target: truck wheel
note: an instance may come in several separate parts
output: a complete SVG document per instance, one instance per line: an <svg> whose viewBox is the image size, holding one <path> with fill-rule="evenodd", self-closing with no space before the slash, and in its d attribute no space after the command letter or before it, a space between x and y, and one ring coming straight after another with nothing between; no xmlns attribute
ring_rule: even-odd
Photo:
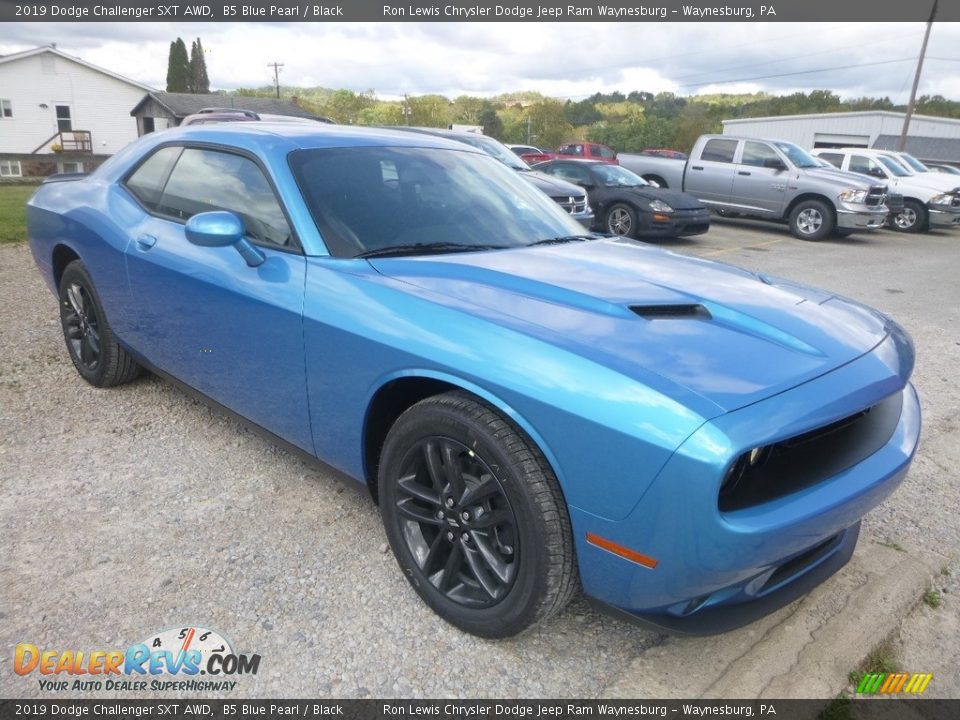
<svg viewBox="0 0 960 720"><path fill-rule="evenodd" d="M605 225L606 231L612 235L627 237L633 237L637 229L637 220L636 213L632 207L623 203L618 203L610 207L606 214Z"/></svg>
<svg viewBox="0 0 960 720"><path fill-rule="evenodd" d="M833 231L835 223L832 209L823 201L810 199L800 202L793 208L789 218L791 232L797 237L804 240L815 241L825 238Z"/></svg>
<svg viewBox="0 0 960 720"><path fill-rule="evenodd" d="M919 202L915 200L909 199L904 201L904 210L893 218L893 228L899 232L912 233L924 232L928 227L929 218L926 208Z"/></svg>

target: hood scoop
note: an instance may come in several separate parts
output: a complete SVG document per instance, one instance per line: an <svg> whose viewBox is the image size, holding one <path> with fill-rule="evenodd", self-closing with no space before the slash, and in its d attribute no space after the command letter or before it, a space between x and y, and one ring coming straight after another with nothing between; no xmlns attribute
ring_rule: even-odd
<svg viewBox="0 0 960 720"><path fill-rule="evenodd" d="M651 305L631 305L630 310L639 316L647 320L664 319L702 319L707 320L712 319L712 315L707 308L700 304L655 304Z"/></svg>

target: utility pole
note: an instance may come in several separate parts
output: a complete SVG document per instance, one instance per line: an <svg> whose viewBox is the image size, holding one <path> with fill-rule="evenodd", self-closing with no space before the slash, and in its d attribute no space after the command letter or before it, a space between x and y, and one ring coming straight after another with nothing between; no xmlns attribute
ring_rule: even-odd
<svg viewBox="0 0 960 720"><path fill-rule="evenodd" d="M915 102L922 70L924 60L930 34L938 7L938 0L934 0L933 6L931 12L927 25L918 61L916 73L913 83L910 97L898 146L898 150L903 152L905 148L909 127L914 110Z"/></svg>
<svg viewBox="0 0 960 720"><path fill-rule="evenodd" d="M279 100L280 96L280 92L279 77L280 68L284 67L283 63L273 62L275 63L268 63L267 66L269 67L273 67L274 71L275 81L276 96Z"/></svg>
<svg viewBox="0 0 960 720"><path fill-rule="evenodd" d="M409 96L406 94L404 94L404 101L402 105L402 113L404 116L406 125L409 126L411 122L412 108L409 102Z"/></svg>

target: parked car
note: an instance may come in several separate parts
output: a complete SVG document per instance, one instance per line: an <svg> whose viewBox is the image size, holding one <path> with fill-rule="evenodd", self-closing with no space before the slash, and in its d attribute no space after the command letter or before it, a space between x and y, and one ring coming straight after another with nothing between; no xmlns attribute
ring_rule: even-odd
<svg viewBox="0 0 960 720"><path fill-rule="evenodd" d="M903 167L909 174L928 186L952 193L960 193L960 181L951 174L933 172L917 159L907 153L882 150L877 150L876 152L895 161Z"/></svg>
<svg viewBox="0 0 960 720"><path fill-rule="evenodd" d="M600 143L577 141L561 145L556 152L543 151L522 153L520 157L531 166L540 163L555 159L591 159L615 165L619 163L616 152L608 146Z"/></svg>
<svg viewBox="0 0 960 720"><path fill-rule="evenodd" d="M534 146L528 145L508 144L505 145L514 153L522 158L525 154L530 155L539 155L544 154L544 151Z"/></svg>
<svg viewBox="0 0 960 720"><path fill-rule="evenodd" d="M465 631L492 637L509 636L557 613L581 585L587 597L670 631L714 632L741 625L796 598L844 566L855 548L862 516L893 492L908 470L920 436L920 407L910 382L915 353L907 333L889 317L851 300L784 280L618 238L583 236L579 224L514 171L470 146L428 135L322 124L228 123L172 129L137 140L84 178L41 185L27 205L30 251L57 301L67 351L80 376L96 387L119 385L148 368L243 418L292 450L321 460L369 487L404 578L437 614ZM353 516L338 519L346 535L357 532Z"/></svg>
<svg viewBox="0 0 960 720"><path fill-rule="evenodd" d="M925 165L930 171L949 175L960 176L960 168L951 165L934 163L925 163Z"/></svg>
<svg viewBox="0 0 960 720"><path fill-rule="evenodd" d="M814 155L829 162L838 169L863 175L884 182L887 186L903 196L904 207L901 212L888 218L891 226L895 230L908 233L926 232L932 227L960 227L960 193L952 194L930 187L925 183L923 175L913 175L892 159L881 152L858 148L854 149L817 149L812 151Z"/></svg>
<svg viewBox="0 0 960 720"><path fill-rule="evenodd" d="M681 160L686 160L688 156L684 153L676 150L663 148L645 148L640 151L641 155L664 157Z"/></svg>
<svg viewBox="0 0 960 720"><path fill-rule="evenodd" d="M883 204L888 189L882 184L873 184L854 174L824 168L807 152L790 142L721 135L701 135L686 161L624 153L620 155L621 165L661 187L682 190L703 201L708 207L722 213L742 214L770 220L786 220L794 236L806 240L820 240L834 233L844 235L860 230L875 230L883 225L890 210Z"/></svg>
<svg viewBox="0 0 960 720"><path fill-rule="evenodd" d="M396 129L432 135L458 141L476 148L490 155L517 172L527 181L546 194L586 228L591 228L594 223L594 212L583 189L578 186L533 169L513 153L508 147L491 137L477 133L433 128L411 127L400 127Z"/></svg>
<svg viewBox="0 0 960 720"><path fill-rule="evenodd" d="M309 117L301 117L261 113L239 108L204 108L194 114L186 116L181 122L180 126L228 122L254 121L289 122L305 122L310 123L319 122L332 124L333 120L321 116Z"/></svg>
<svg viewBox="0 0 960 720"><path fill-rule="evenodd" d="M614 235L636 238L689 236L708 232L710 221L710 212L704 204L695 198L682 192L656 188L625 168L596 161L580 160L554 160L536 166L536 169L574 183L586 189L590 204L596 216L595 229Z"/></svg>

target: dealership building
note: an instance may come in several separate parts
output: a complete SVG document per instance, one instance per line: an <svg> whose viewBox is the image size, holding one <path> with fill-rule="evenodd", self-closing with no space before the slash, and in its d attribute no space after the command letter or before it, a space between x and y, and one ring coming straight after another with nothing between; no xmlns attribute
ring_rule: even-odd
<svg viewBox="0 0 960 720"><path fill-rule="evenodd" d="M856 147L894 150L898 149L905 113L886 111L861 111L724 120L723 134L786 140L808 149L815 148ZM960 119L954 119L914 114L911 119L905 150L923 161L946 163L960 166Z"/></svg>

